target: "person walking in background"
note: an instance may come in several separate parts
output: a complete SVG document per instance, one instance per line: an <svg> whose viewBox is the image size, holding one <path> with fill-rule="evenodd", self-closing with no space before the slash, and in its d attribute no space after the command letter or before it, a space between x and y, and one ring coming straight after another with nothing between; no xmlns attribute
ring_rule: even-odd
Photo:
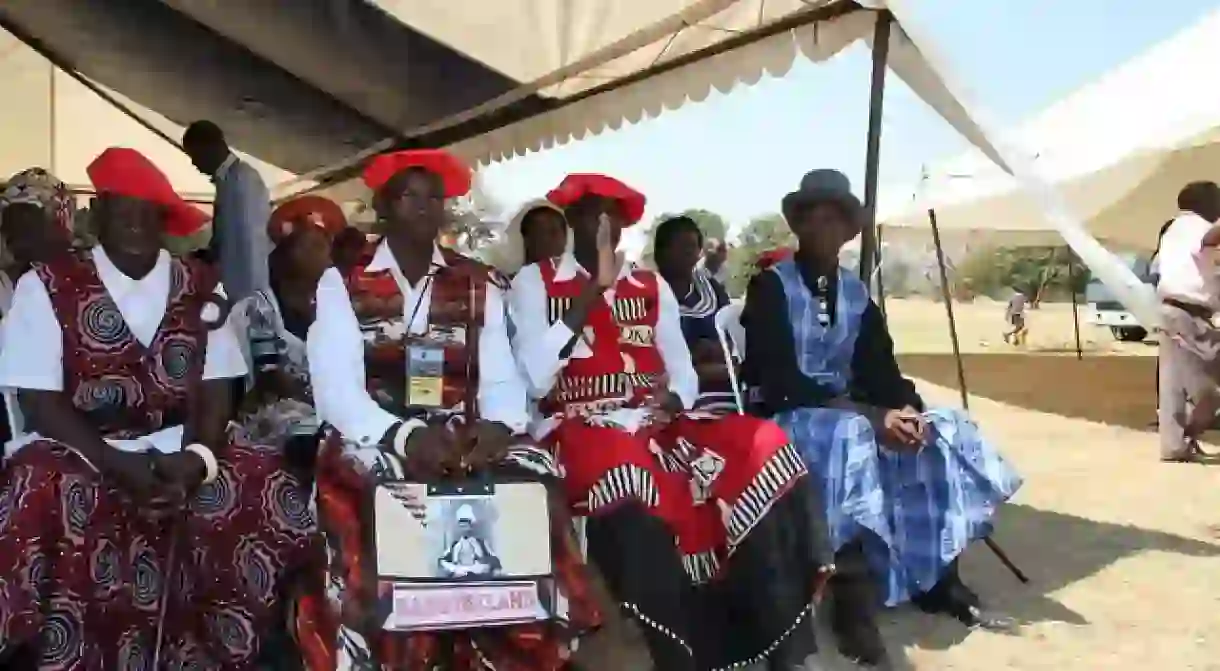
<svg viewBox="0 0 1220 671"><path fill-rule="evenodd" d="M1003 338L1006 343L1020 346L1025 344L1028 333L1028 328L1026 322L1026 312L1028 305L1028 300L1024 293L1015 289L1006 306L1005 319L1006 323L1011 329L1003 333Z"/></svg>
<svg viewBox="0 0 1220 671"><path fill-rule="evenodd" d="M1198 435L1210 425L1217 406L1215 369L1220 348L1220 332L1214 325L1217 302L1217 282L1212 249L1220 245L1220 187L1215 182L1201 181L1187 184L1178 195L1177 202L1180 213L1163 233L1158 256L1160 275L1157 291L1161 304L1162 330L1159 335L1159 402L1158 419L1162 462L1199 462L1203 456L1197 442Z"/></svg>
<svg viewBox="0 0 1220 671"><path fill-rule="evenodd" d="M699 265L706 271L722 286L726 285L729 278L729 273L727 265L727 245L725 241L717 238L709 238L704 242L703 257Z"/></svg>
<svg viewBox="0 0 1220 671"><path fill-rule="evenodd" d="M219 265L220 274L231 301L235 302L268 287L267 259L271 248L266 228L271 212L269 192L257 170L237 158L228 145L222 130L214 122L202 120L191 124L183 135L183 147L197 169L212 179L216 190L210 247L210 261Z"/></svg>

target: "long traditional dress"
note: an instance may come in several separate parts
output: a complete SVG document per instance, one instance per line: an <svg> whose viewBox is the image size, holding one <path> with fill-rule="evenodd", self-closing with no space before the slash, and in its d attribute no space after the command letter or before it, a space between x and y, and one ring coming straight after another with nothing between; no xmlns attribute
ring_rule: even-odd
<svg viewBox="0 0 1220 671"><path fill-rule="evenodd" d="M335 636L308 650L313 670L431 669L438 664L451 671L557 671L565 661L569 640L600 623L600 614L588 591L584 565L572 536L571 520L561 505L551 510L553 563L566 618L559 622L451 632L410 634L360 630L340 624L342 610L370 587L366 540L370 521L361 503L376 483L408 477L400 459L377 448L381 437L404 417L439 423L453 419L466 401L468 386L477 390L479 416L523 434L528 418L524 385L514 363L505 328L502 282L492 269L448 250L434 249L432 271L414 287L405 279L387 244L381 243L371 263L348 279L349 291L336 270L327 271L318 285L316 318L307 341L313 391L320 417L332 428L318 465L318 507L333 555L329 583L329 609L315 619L330 623ZM428 410L405 404L407 340L443 329L464 328L471 310L484 321L476 343L454 338L445 345L443 411ZM496 468L549 483L558 475L550 453L522 440Z"/></svg>
<svg viewBox="0 0 1220 671"><path fill-rule="evenodd" d="M893 606L933 587L971 541L989 535L995 510L1018 490L1022 481L964 413L948 409L926 410L912 383L901 376L882 314L868 296L867 288L853 273L840 268L835 277L821 278L789 257L764 270L751 284L744 318L747 331L747 379L759 388L767 410L792 437L811 472L820 479L832 541L836 550L862 536L871 567L881 579L886 603ZM910 406L923 412L931 431L920 451L892 450L879 443L870 420L855 411L824 407L848 401L889 410Z"/></svg>
<svg viewBox="0 0 1220 671"><path fill-rule="evenodd" d="M680 327L677 301L666 283L654 273L626 266L616 285L591 310L584 331L574 335L561 320L589 279L571 255L524 267L514 280L512 317L516 328L516 352L545 416L534 428L558 453L569 503L587 518L589 553L625 612L640 624L657 669L733 669L766 659L787 658L799 664L812 649L811 604L818 569L830 561L818 508L804 487L806 472L789 440L775 424L745 416L684 412L667 424L656 423L649 410L641 406L642 396L664 378L689 409L696 399L698 383Z"/></svg>
<svg viewBox="0 0 1220 671"><path fill-rule="evenodd" d="M158 626L163 626L160 668L253 669L263 634L278 626L276 604L281 578L306 561L317 530L300 483L281 468L279 452L238 440L217 450L220 477L201 488L185 510L160 503L136 503L74 448L34 433L13 442L0 474L0 659L25 643L40 648L38 668L48 670L152 669ZM200 316L216 284L206 267L162 254L153 270L139 281L123 275L100 249L37 266L19 280L0 362L0 384L7 388L63 392L115 449L180 451L192 392L202 379L238 378L246 372L236 339L227 326L209 333Z"/></svg>

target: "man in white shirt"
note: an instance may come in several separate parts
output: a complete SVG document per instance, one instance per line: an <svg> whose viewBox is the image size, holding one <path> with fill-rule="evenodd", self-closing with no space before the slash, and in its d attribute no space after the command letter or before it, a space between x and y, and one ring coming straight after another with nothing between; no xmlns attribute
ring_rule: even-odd
<svg viewBox="0 0 1220 671"><path fill-rule="evenodd" d="M1183 188L1177 200L1180 213L1164 231L1159 248L1160 274L1157 292L1161 300L1162 331L1159 335L1159 405L1158 418L1162 461L1196 462L1202 459L1197 440L1198 435L1209 427L1220 403L1217 393L1217 356L1220 352L1220 334L1214 320L1220 301L1214 257L1220 241L1220 186L1213 182L1194 182Z"/></svg>
<svg viewBox="0 0 1220 671"><path fill-rule="evenodd" d="M432 644L430 633L379 632L380 647L368 644L377 584L365 568L365 540L376 533L362 503L372 487L384 480L436 481L490 468L549 483L559 475L552 456L525 436L529 418L525 384L515 364L506 328L505 282L494 269L435 244L446 220L445 201L470 192L471 171L453 156L438 150L416 150L380 155L367 166L363 179L374 193L374 208L386 233L368 266L354 270L348 284L333 267L323 275L316 290L316 316L306 339L310 380L319 418L333 428L318 460L319 511L325 532L336 540L338 569L326 582L338 585L343 613L362 613L360 627L347 627L323 642L336 644L330 654L340 661L370 655L387 668L432 668L442 656L470 660L453 671L476 671L484 654L490 667L518 663L543 671L556 671L571 635L557 627L536 630L543 640L520 636L513 626L495 630L494 643L474 654L470 637L455 631L442 646ZM584 587L583 562L575 545L560 541L571 537L571 519L560 504L551 507L553 565L559 590L567 600L572 633L599 624Z"/></svg>
<svg viewBox="0 0 1220 671"><path fill-rule="evenodd" d="M655 668L677 671L699 668L735 668L766 659L774 670L802 665L812 643L810 628L799 626L818 587L819 573L830 561L823 519L806 471L782 430L771 422L744 415L718 416L690 411L698 395L698 378L682 331L678 301L661 275L624 262L615 252L621 228L638 223L644 212L645 196L615 178L596 174L573 174L547 195L552 204L562 207L573 232L573 252L525 266L514 278L511 302L515 353L541 411L532 431L553 447L563 468L565 493L573 506L587 515L588 554L605 576L611 592L642 630Z"/></svg>
<svg viewBox="0 0 1220 671"><path fill-rule="evenodd" d="M183 146L196 168L214 181L216 192L213 209L210 249L213 262L219 264L221 277L234 303L268 286L267 259L271 249L267 233L267 225L271 212L269 192L257 170L239 159L230 149L221 128L209 121L196 121L189 126L183 135Z"/></svg>
<svg viewBox="0 0 1220 671"><path fill-rule="evenodd" d="M43 664L107 668L117 659L143 659L151 667L206 665L240 669L254 665L259 636L279 625L277 596L288 571L306 563L315 528L301 482L282 469L279 453L231 441L227 433L229 380L247 372L235 334L226 326L223 293L210 270L197 263L173 258L160 246L165 227L198 228L207 218L180 199L162 173L135 150L111 148L87 167L98 196L93 214L100 244L91 251L38 263L19 279L5 327L7 344L0 356L0 387L15 392L26 414L26 434L12 441L0 479L0 573L7 581L0 633L0 660L25 644L40 645ZM64 646L47 646L46 630L64 631ZM233 626L223 634L203 624L220 618ZM255 584L247 579L253 569L261 579ZM165 612L199 616L165 618Z"/></svg>

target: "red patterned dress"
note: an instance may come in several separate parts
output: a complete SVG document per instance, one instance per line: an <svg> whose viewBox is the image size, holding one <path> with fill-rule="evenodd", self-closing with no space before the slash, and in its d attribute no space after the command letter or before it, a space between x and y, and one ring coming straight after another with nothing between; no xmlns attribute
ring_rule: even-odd
<svg viewBox="0 0 1220 671"><path fill-rule="evenodd" d="M25 645L35 648L38 670L152 669L158 629L161 625L160 668L253 670L262 635L276 627L277 591L285 572L302 564L316 541L316 528L306 493L297 480L281 469L279 453L254 445L232 444L216 451L221 473L213 483L203 486L185 511L156 503L135 503L71 446L43 438L22 447L0 468L0 661ZM86 254L35 268L48 292L63 333L64 392L106 439L132 439L184 422L202 370L208 331L200 316L216 282L200 264L173 259L167 309L154 340L146 347L134 337Z"/></svg>
<svg viewBox="0 0 1220 671"><path fill-rule="evenodd" d="M330 671L337 668L371 671L383 669L469 671L556 671L563 666L571 639L599 625L602 617L589 591L585 565L572 535L572 520L558 495L551 509L553 564L560 594L567 600L567 616L558 622L435 633L393 633L342 624L344 610L352 612L351 601L375 593L376 576L372 572L368 542L370 520L364 502L378 482L408 477L400 460L372 446L361 447L331 430L318 462L318 511L332 551L327 599L308 599L301 607L300 637L310 671ZM452 412L424 412L405 405L406 342L402 294L391 272L358 270L345 280L365 337L365 364L368 394L384 409L400 417L415 417L430 422L453 421ZM482 323L488 283L504 284L491 268L442 248L445 262L432 276L428 322L431 327L450 328ZM478 385L478 351L453 340L445 346L442 405L450 409L473 403ZM525 443L512 448L499 470L552 483L557 476L553 457L545 450Z"/></svg>
<svg viewBox="0 0 1220 671"><path fill-rule="evenodd" d="M654 386L666 379L668 368L655 340L661 315L658 275L639 269L624 274L613 288L613 302L597 301L574 345L586 351L567 358L541 408L554 427L547 435L563 469L565 489L571 506L589 516L589 552L627 613L640 621L658 669L733 669L766 659L791 659L798 665L812 649L811 604L819 569L831 563L821 510L805 482L809 475L784 432L771 422L748 416L684 412L668 423L656 423L641 405ZM552 325L561 320L588 280L581 272L562 280L558 269L568 256L535 265L546 292L547 314L535 317ZM517 323L536 316L513 313ZM515 286L514 291L534 290L534 286Z"/></svg>

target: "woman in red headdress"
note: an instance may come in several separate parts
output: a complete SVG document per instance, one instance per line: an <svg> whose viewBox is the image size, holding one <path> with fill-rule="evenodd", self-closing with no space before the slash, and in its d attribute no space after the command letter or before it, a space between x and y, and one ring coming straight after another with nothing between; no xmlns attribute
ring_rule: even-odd
<svg viewBox="0 0 1220 671"><path fill-rule="evenodd" d="M237 338L226 325L227 301L210 270L193 261L173 258L160 246L163 233L188 234L202 225L206 217L183 201L158 169L134 150L113 148L102 153L87 169L98 195L93 214L100 245L83 253L37 264L19 280L5 329L12 335L0 356L0 385L15 390L26 415L26 429L0 474L0 665L25 658L36 669L187 668L255 669L263 636L277 628L281 581L316 549L316 527L301 483L282 469L278 451L233 440L227 434L230 380L247 373Z"/></svg>
<svg viewBox="0 0 1220 671"><path fill-rule="evenodd" d="M558 455L570 504L587 516L589 554L622 607L640 625L656 668L676 671L739 668L765 660L774 670L801 666L814 647L809 619L815 595L832 568L824 522L798 453L777 425L748 416L692 412L700 386L680 324L679 303L665 281L656 273L625 263L615 250L621 228L639 222L644 212L645 196L610 176L584 174L568 176L547 198L563 209L573 232L573 252L524 267L513 280L511 315L516 332L514 349L541 411L532 433L544 437Z"/></svg>

